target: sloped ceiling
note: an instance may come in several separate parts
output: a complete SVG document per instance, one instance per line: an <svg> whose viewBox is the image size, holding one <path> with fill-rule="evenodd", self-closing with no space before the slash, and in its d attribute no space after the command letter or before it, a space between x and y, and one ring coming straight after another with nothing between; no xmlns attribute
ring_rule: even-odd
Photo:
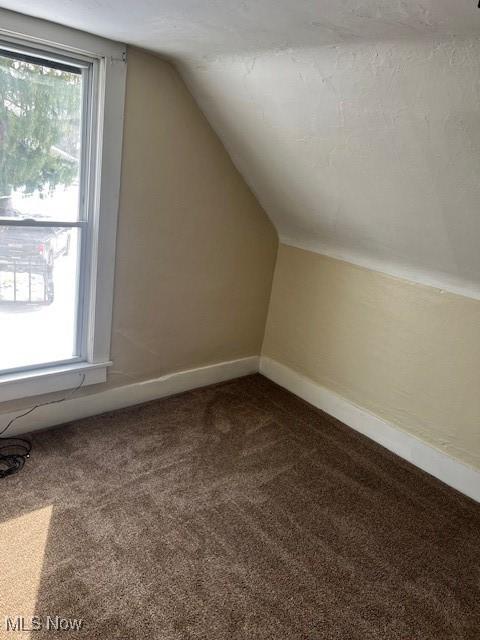
<svg viewBox="0 0 480 640"><path fill-rule="evenodd" d="M480 298L480 10L474 0L147 0L3 0L3 6L150 49L170 58L177 64L206 115L223 140L232 157L278 229L281 240L390 273Z"/></svg>

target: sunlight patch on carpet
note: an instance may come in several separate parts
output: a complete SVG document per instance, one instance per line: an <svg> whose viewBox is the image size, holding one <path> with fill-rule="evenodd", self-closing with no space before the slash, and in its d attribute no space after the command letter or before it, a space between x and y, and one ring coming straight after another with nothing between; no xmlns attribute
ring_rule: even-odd
<svg viewBox="0 0 480 640"><path fill-rule="evenodd" d="M6 631L6 617L13 619L23 617L27 622L34 616L38 592L40 584L51 518L53 511L53 504L13 519L0 523L0 539L1 543L0 562L0 637L14 638L19 637L26 639L30 637L30 632Z"/></svg>

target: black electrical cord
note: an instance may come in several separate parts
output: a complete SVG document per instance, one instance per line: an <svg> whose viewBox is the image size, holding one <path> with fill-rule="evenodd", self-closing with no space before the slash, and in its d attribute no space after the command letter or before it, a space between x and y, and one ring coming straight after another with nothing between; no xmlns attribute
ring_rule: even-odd
<svg viewBox="0 0 480 640"><path fill-rule="evenodd" d="M0 438L0 479L14 474L22 469L30 455L31 447L31 443L27 439L10 437L12 438Z"/></svg>
<svg viewBox="0 0 480 640"><path fill-rule="evenodd" d="M85 381L86 375L82 373L82 378L80 384L64 397L59 399L37 404L28 410L12 418L9 422L0 432L0 479L10 476L20 471L24 466L26 461L30 456L32 446L30 441L24 438L12 437L1 437L5 434L15 421L30 414L38 408L63 402L70 398L81 388Z"/></svg>

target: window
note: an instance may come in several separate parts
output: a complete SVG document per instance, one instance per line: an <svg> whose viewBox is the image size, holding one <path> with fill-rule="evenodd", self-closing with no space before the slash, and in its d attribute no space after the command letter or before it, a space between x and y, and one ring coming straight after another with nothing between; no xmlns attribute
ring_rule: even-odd
<svg viewBox="0 0 480 640"><path fill-rule="evenodd" d="M89 139L84 104L88 103L90 67L61 64L11 51L0 46L0 332L6 338L2 344L1 367L3 372L76 360L82 357L82 297L80 275L85 272L85 228L88 220L82 178L85 174L82 158L82 140Z"/></svg>
<svg viewBox="0 0 480 640"><path fill-rule="evenodd" d="M109 357L116 220L118 201L125 73L125 53L122 46L60 27L0 10L17 28L21 24L25 37L0 32L0 401L77 386L80 377L85 385L105 380ZM48 33L50 37L39 44L39 34ZM52 30L60 41L51 41Z"/></svg>

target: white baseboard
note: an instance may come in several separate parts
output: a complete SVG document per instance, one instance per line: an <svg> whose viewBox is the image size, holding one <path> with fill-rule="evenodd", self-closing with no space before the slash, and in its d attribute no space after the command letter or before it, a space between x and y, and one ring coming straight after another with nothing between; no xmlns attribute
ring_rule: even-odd
<svg viewBox="0 0 480 640"><path fill-rule="evenodd" d="M471 498L480 502L480 472L382 419L352 403L348 400L321 386L304 376L272 359L262 356L260 360L260 371L263 375L301 398L375 441L386 448Z"/></svg>
<svg viewBox="0 0 480 640"><path fill-rule="evenodd" d="M258 372L259 366L259 356L254 356L169 374L158 378L109 389L92 394L67 400L61 403L40 407L30 414L17 420L9 431L7 435L17 435L69 422L83 418L173 395L181 392L225 381ZM0 414L0 431L12 418L24 412L19 410L6 414Z"/></svg>
<svg viewBox="0 0 480 640"><path fill-rule="evenodd" d="M254 356L170 374L158 378L105 390L89 395L70 399L61 403L39 408L29 415L19 419L8 433L12 435L18 435L153 400L258 372L291 392L373 440L403 458L480 503L480 472L374 415L280 363L267 357ZM15 416L21 414L22 410L0 415L0 430Z"/></svg>

